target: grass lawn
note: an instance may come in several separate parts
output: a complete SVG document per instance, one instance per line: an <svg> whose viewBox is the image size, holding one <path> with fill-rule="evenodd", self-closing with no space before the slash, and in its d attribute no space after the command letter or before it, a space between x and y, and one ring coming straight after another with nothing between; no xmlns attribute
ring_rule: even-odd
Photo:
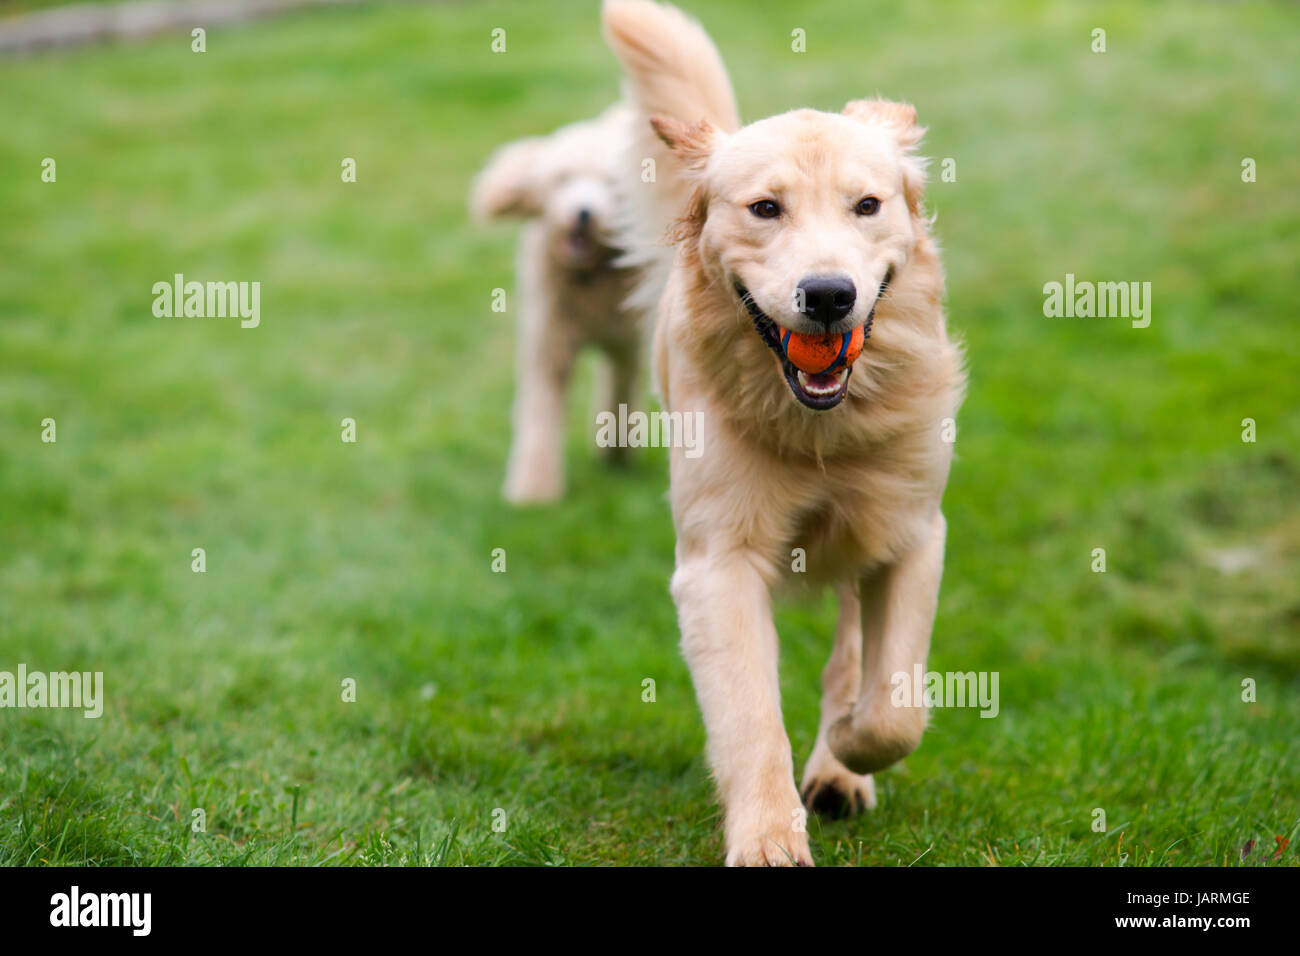
<svg viewBox="0 0 1300 956"><path fill-rule="evenodd" d="M598 112L617 92L616 64L600 42L595 4L492 3L323 10L208 34L207 54L191 54L188 34L0 62L0 669L103 671L106 697L100 720L60 710L0 710L0 862L11 864L671 864L720 862L721 840L699 719L667 589L673 546L662 451L611 474L592 455L587 389L573 395L569 499L554 508L509 511L500 500L511 392L511 317L491 312L492 289L511 286L515 230L466 223L465 185L495 144ZM940 709L919 752L878 778L880 809L856 820L808 824L819 865L1282 865L1300 862L1300 408L1295 265L1300 258L1300 30L1288 4L909 4L906 8L691 1L727 57L746 118L878 93L913 101L930 129L925 152L955 160L956 180L929 187L948 267L950 328L967 343L971 377L948 494L949 550L930 668L1000 673L1000 715ZM829 595L780 605L784 707L799 770L811 747L834 614ZM154 318L151 286L174 275L261 283L261 321ZM1151 281L1153 320L1044 318L1043 285L1065 278ZM508 53L489 53L491 28L507 29ZM342 158L357 159L358 182L340 182ZM339 440L343 417L356 419L357 443ZM1107 53L1091 52L1093 28L1107 29ZM57 160L57 182L41 182L42 158ZM806 30L807 53L790 51L792 29ZM57 443L40 441L44 418L57 420ZM1257 182L1241 181L1242 158L1257 161ZM192 549L206 549L206 573L191 571Z"/></svg>

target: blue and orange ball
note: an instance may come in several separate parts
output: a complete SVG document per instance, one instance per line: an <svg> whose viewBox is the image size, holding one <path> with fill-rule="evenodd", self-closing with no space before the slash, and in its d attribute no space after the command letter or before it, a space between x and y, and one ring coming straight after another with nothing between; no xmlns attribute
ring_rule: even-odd
<svg viewBox="0 0 1300 956"><path fill-rule="evenodd" d="M795 367L810 375L820 375L833 372L852 364L861 353L865 339L864 326L859 326L847 333L804 334L781 328L780 343L786 356Z"/></svg>

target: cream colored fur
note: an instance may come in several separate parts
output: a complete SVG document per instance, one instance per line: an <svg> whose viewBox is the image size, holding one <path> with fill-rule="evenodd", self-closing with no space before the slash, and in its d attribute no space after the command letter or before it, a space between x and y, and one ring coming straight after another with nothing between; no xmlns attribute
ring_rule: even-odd
<svg viewBox="0 0 1300 956"><path fill-rule="evenodd" d="M634 311L624 304L633 285L634 270L617 262L619 251L610 245L620 214L619 170L631 132L632 110L616 105L596 119L570 125L548 136L523 139L498 149L472 187L470 206L477 218L519 217L528 220L520 240L516 268L516 394L513 409L513 436L504 489L505 499L518 504L549 502L561 497L564 487L563 449L566 393L577 354L586 346L598 347L606 359L596 409L615 411L620 403L635 404L645 336ZM575 253L573 241L581 209L588 213L584 244ZM611 448L607 454L617 459L625 449Z"/></svg>
<svg viewBox="0 0 1300 956"><path fill-rule="evenodd" d="M641 191L645 223L674 222L675 249L631 231L624 243L640 245L642 260L667 259L668 265L646 271L658 304L653 351L658 389L669 410L703 415L705 445L696 459L672 450L671 499L678 544L672 586L687 658L706 725L709 757L725 812L725 862L735 865L812 864L801 804L867 809L876 801L871 777L918 747L926 721L925 710L890 706L890 677L926 661L942 569L946 525L940 509L953 447L942 438L944 420L955 416L965 386L961 357L944 330L942 269L922 208L924 165L914 152L922 134L910 105L855 100L840 115L801 109L741 128L721 59L704 31L674 8L643 0L605 0L605 36L627 73L629 101L641 112L638 148L657 161L658 180ZM802 330L792 294L803 276L828 272L849 275L860 292L852 320L864 322L882 283L893 273L841 405L817 412L796 401L774 354L759 336L734 287L741 282L768 317ZM822 718L799 792L781 710L772 593L786 582L836 586L842 604L834 647L823 677ZM781 219L757 219L749 205L779 195ZM868 194L881 200L876 215L858 215L854 204ZM796 548L807 554L807 572L793 573Z"/></svg>

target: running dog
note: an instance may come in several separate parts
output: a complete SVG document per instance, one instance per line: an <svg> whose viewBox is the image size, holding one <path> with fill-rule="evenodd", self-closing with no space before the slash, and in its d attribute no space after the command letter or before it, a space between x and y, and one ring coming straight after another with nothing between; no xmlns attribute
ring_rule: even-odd
<svg viewBox="0 0 1300 956"><path fill-rule="evenodd" d="M672 583L682 642L707 730L709 758L725 813L725 860L730 865L812 865L803 813L866 809L875 803L872 777L918 747L926 724L925 708L892 705L891 682L926 660L936 609L947 532L941 506L953 450L945 435L961 401L965 379L961 354L945 333L943 272L922 204L926 169L916 152L923 133L912 106L881 100L854 100L839 114L800 109L742 126L721 56L700 26L675 8L646 0L605 0L605 37L623 66L636 120L626 169L640 169L651 159L657 175L629 192L638 209L620 242L647 261L640 299L658 299L652 357L660 397L670 411L703 415L703 450L693 458L674 447L670 456L671 498L677 541ZM772 592L784 579L834 586L841 601L833 648L824 672L820 727L799 789L781 713ZM811 374L792 365L783 345L789 336L855 334L861 326L867 339L858 359L840 370ZM671 242L655 244L667 227Z"/></svg>
<svg viewBox="0 0 1300 956"><path fill-rule="evenodd" d="M643 333L625 302L636 270L619 264L613 233L620 201L615 188L629 133L630 109L616 105L595 119L566 126L548 136L524 138L499 149L473 184L470 209L478 219L513 217L529 220L519 242L517 263L516 394L513 409L513 436L504 489L504 498L518 505L558 500L564 489L565 399L576 356L587 345L604 352L603 387L596 401L604 411L634 404L643 353ZM625 449L610 448L609 455L617 461Z"/></svg>

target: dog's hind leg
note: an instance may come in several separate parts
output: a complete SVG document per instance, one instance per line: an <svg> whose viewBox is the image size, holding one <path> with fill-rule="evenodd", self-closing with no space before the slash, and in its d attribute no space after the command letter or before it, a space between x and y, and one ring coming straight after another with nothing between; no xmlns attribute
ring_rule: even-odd
<svg viewBox="0 0 1300 956"><path fill-rule="evenodd" d="M845 582L838 589L840 605L833 650L822 674L823 691L819 729L814 747L805 769L800 792L804 803L810 812L829 817L840 817L876 807L876 798L872 776L852 773L831 751L827 738L829 728L841 717L849 713L859 695L862 645L861 614L856 582Z"/></svg>

